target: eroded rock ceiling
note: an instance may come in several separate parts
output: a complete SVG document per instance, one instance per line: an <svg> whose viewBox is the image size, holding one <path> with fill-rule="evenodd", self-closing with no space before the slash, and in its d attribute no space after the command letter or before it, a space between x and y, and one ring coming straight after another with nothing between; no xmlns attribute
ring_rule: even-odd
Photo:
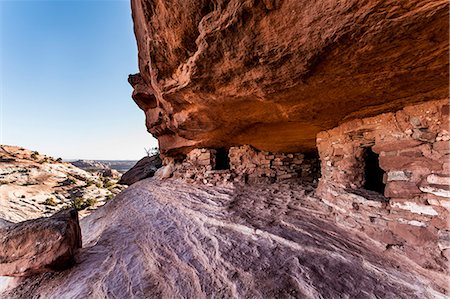
<svg viewBox="0 0 450 299"><path fill-rule="evenodd" d="M312 150L315 146L316 133L334 127L344 120L397 110L408 104L448 97L448 10L448 0L389 1L373 0L321 1L275 0L253 1L132 0L132 9L139 54L140 75L129 76L134 89L133 98L145 112L148 131L158 138L162 152L169 155L184 152L193 147L228 147L233 145L250 144L261 150L291 152Z"/></svg>

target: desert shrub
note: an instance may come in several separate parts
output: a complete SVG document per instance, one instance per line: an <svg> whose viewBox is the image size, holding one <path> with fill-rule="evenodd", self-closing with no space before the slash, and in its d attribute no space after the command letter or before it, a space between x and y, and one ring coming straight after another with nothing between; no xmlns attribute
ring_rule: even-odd
<svg viewBox="0 0 450 299"><path fill-rule="evenodd" d="M114 195L112 194L108 194L105 198L106 201L108 201L112 199L113 199Z"/></svg>
<svg viewBox="0 0 450 299"><path fill-rule="evenodd" d="M97 199L95 198L87 198L89 199L85 200L85 206L88 207L94 207L97 203Z"/></svg>
<svg viewBox="0 0 450 299"><path fill-rule="evenodd" d="M58 158L57 157L56 162L62 162L62 158Z"/></svg>
<svg viewBox="0 0 450 299"><path fill-rule="evenodd" d="M67 178L67 179L61 182L60 181L60 186L68 186L76 183L74 179L70 178Z"/></svg>
<svg viewBox="0 0 450 299"><path fill-rule="evenodd" d="M19 197L23 199L27 197L25 195L21 195L21 196Z"/></svg>
<svg viewBox="0 0 450 299"><path fill-rule="evenodd" d="M115 185L115 182L110 180L111 179L105 178L103 180L103 187L105 188L109 188Z"/></svg>
<svg viewBox="0 0 450 299"><path fill-rule="evenodd" d="M65 210L73 208L73 205L66 203L61 207L60 211L61 210Z"/></svg>
<svg viewBox="0 0 450 299"><path fill-rule="evenodd" d="M159 155L160 152L158 147L152 147L148 149L146 148L144 148L145 151L148 157L156 155Z"/></svg>
<svg viewBox="0 0 450 299"><path fill-rule="evenodd" d="M95 207L95 206L97 203L98 202L96 198L92 198L84 199L81 197L76 197L73 201L73 207L78 210L82 210L87 208L90 207Z"/></svg>
<svg viewBox="0 0 450 299"><path fill-rule="evenodd" d="M0 180L0 185L5 185L9 183L8 181Z"/></svg>
<svg viewBox="0 0 450 299"><path fill-rule="evenodd" d="M93 185L94 183L95 182L91 180L87 180L86 183L85 187L89 187Z"/></svg>
<svg viewBox="0 0 450 299"><path fill-rule="evenodd" d="M54 198L50 197L46 199L44 203L46 205L53 206L57 206L57 204Z"/></svg>
<svg viewBox="0 0 450 299"><path fill-rule="evenodd" d="M85 208L85 200L81 197L76 197L73 201L73 207L78 210L81 210Z"/></svg>
<svg viewBox="0 0 450 299"><path fill-rule="evenodd" d="M33 151L30 157L32 158L30 159L36 160L38 158L39 154L39 152L35 151Z"/></svg>

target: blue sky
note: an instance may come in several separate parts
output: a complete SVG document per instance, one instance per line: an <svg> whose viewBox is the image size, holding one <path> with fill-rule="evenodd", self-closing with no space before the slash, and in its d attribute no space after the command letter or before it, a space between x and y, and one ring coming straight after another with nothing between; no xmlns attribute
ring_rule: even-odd
<svg viewBox="0 0 450 299"><path fill-rule="evenodd" d="M10 1L0 0L1 43L0 47L1 67L1 138L0 143L21 146L64 159L139 159L145 155L144 148L156 146L157 142L150 134L146 132L144 114L133 102L130 95L132 90L127 81L128 74L138 72L136 43L133 32L129 1L56 1Z"/></svg>

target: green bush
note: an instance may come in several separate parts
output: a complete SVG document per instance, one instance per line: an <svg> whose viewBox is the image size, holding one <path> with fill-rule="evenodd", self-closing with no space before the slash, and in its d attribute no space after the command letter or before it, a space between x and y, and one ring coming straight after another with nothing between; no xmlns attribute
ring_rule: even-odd
<svg viewBox="0 0 450 299"><path fill-rule="evenodd" d="M97 203L97 199L93 198L88 198L90 199L85 200L85 203L86 207L94 207Z"/></svg>
<svg viewBox="0 0 450 299"><path fill-rule="evenodd" d="M36 160L38 158L39 154L39 152L35 151L33 153L32 151L31 157L30 155L31 159Z"/></svg>
<svg viewBox="0 0 450 299"><path fill-rule="evenodd" d="M93 185L94 183L95 182L91 180L87 180L89 181L86 181L86 183L85 187L89 187Z"/></svg>
<svg viewBox="0 0 450 299"><path fill-rule="evenodd" d="M44 203L46 205L52 206L56 206L58 205L55 200L54 198L50 197L46 199Z"/></svg>
<svg viewBox="0 0 450 299"><path fill-rule="evenodd" d="M61 182L60 181L60 186L68 186L76 183L76 181L75 180L71 178L67 178L67 179Z"/></svg>
<svg viewBox="0 0 450 299"><path fill-rule="evenodd" d="M81 210L85 208L85 202L83 198L81 197L76 197L73 201L73 207L77 210Z"/></svg>
<svg viewBox="0 0 450 299"><path fill-rule="evenodd" d="M95 207L98 201L94 198L83 199L82 197L76 197L73 201L73 207L79 211L85 209L89 207Z"/></svg>
<svg viewBox="0 0 450 299"><path fill-rule="evenodd" d="M103 178L103 186L104 188L108 188L114 186L115 184L115 182L107 178Z"/></svg>

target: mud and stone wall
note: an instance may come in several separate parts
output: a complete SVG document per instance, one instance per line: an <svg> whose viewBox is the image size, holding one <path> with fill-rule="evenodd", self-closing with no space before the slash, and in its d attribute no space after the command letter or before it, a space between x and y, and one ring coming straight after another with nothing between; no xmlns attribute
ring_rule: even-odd
<svg viewBox="0 0 450 299"><path fill-rule="evenodd" d="M319 133L317 137L318 154L320 158L320 170L317 155L307 155L300 153L275 153L259 151L248 145L226 149L199 148L191 151L181 159L166 157L164 163L172 177L210 185L217 185L235 183L273 183L287 181L298 183L319 183L316 194L329 209L337 224L364 232L373 239L377 240L388 250L398 250L425 268L445 272L446 264L450 258L450 225L447 220L450 215L450 144L448 99L406 107L394 113L385 113L374 117L351 120L333 129Z"/></svg>
<svg viewBox="0 0 450 299"><path fill-rule="evenodd" d="M338 223L364 231L390 248L400 249L426 268L444 268L446 260L450 259L450 235L448 218L450 209L450 158L449 112L448 99L406 107L394 113L387 113L369 118L352 120L333 129L319 133L317 137L317 142L321 163L321 177L317 192L324 202L334 209ZM378 171L382 172L378 183L383 187L377 190L366 190L368 181L378 179L370 176ZM367 165L366 156L369 151L378 159L378 165Z"/></svg>
<svg viewBox="0 0 450 299"><path fill-rule="evenodd" d="M259 151L247 145L237 147L232 147L228 150L221 149L221 154L215 149L195 149L189 152L181 162L172 162L175 169L172 175L176 178L181 178L215 185L217 184L234 182L249 183L271 183L288 180L298 180L309 183L316 183L318 178L317 174L319 170L318 158L314 154L306 155L299 153L275 153ZM172 163L166 159L165 165ZM219 161L219 159L226 159L226 161Z"/></svg>

